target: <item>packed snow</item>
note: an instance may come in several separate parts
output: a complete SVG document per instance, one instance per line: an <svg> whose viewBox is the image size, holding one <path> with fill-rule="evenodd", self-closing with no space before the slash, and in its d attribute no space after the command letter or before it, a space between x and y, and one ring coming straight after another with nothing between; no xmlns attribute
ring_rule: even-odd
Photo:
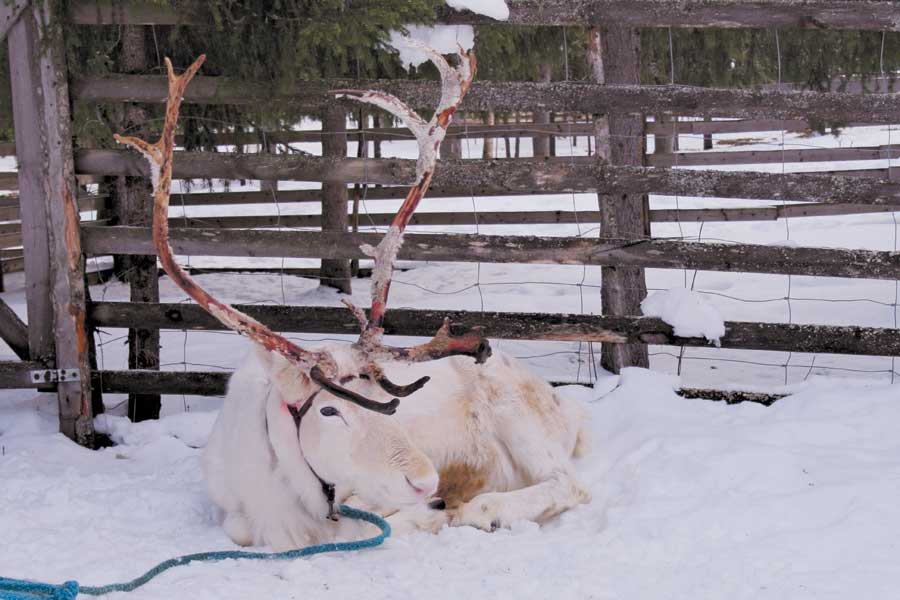
<svg viewBox="0 0 900 600"><path fill-rule="evenodd" d="M436 535L419 533L391 539L380 549L276 563L233 561L176 568L122 599L323 598L499 598L628 599L689 598L893 599L900 581L897 565L900 494L900 398L896 386L868 384L814 385L769 407L746 403L735 406L677 397L673 377L638 369L626 369L616 389L604 395L576 385L561 389L590 403L594 451L576 467L594 498L543 527L523 522L491 534L468 528L446 528ZM157 562L178 554L233 547L218 525L218 515L205 493L199 465L200 448L211 427L214 413L191 412L137 425L106 418L102 424L122 445L95 452L81 449L57 433L50 395L3 404L0 416L0 500L0 528L7 542L0 546L0 574L56 582L74 578L88 586L133 578Z"/></svg>
<svg viewBox="0 0 900 600"><path fill-rule="evenodd" d="M659 290L651 293L640 303L643 315L659 318L673 327L675 335L683 337L704 337L719 347L721 338L725 333L724 319L718 309L702 295L682 287L676 287L666 290Z"/></svg>

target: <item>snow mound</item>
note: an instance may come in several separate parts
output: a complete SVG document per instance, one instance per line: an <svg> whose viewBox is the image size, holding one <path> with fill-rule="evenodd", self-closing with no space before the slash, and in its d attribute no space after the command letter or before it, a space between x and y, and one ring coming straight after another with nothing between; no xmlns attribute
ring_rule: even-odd
<svg viewBox="0 0 900 600"><path fill-rule="evenodd" d="M136 446L146 445L156 442L161 438L173 438L192 448L199 448L205 445L217 416L216 412L193 412L167 416L161 419L133 423L128 418L104 414L97 416L94 420L95 430L108 435L117 445Z"/></svg>
<svg viewBox="0 0 900 600"><path fill-rule="evenodd" d="M509 16L509 9L505 0L447 0L447 5L457 10L467 10L499 20L508 20Z"/></svg>
<svg viewBox="0 0 900 600"><path fill-rule="evenodd" d="M388 45L396 49L400 56L400 61L406 69L410 66L417 67L429 60L429 55L417 47L411 46L407 41L411 39L419 41L443 54L455 54L460 46L465 50L470 50L474 44L474 30L472 26L464 25L441 25L433 26L407 25L408 36L396 30L389 31Z"/></svg>
<svg viewBox="0 0 900 600"><path fill-rule="evenodd" d="M684 337L704 337L719 347L720 339L725 333L724 319L718 309L711 304L703 295L683 288L673 288L659 291L647 296L641 304L643 315L660 318L673 327L676 335Z"/></svg>

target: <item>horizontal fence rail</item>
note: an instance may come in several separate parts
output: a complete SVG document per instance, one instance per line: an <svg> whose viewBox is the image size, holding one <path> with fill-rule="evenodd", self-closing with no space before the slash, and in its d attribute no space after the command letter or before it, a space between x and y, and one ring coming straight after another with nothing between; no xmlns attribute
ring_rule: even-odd
<svg viewBox="0 0 900 600"><path fill-rule="evenodd" d="M126 371L104 370L92 372L92 385L105 393L183 394L209 396L223 396L226 392L231 372L186 371L173 372L167 371L132 370ZM752 402L769 405L786 395L744 391L691 388L682 388L674 391L681 396L690 399L703 399L715 401L723 401L729 404ZM552 386L567 385L581 385L593 388L593 383L574 381L549 381ZM5 383L0 379L0 388Z"/></svg>
<svg viewBox="0 0 900 600"><path fill-rule="evenodd" d="M887 206L798 204L792 205L740 208L674 209L655 209L649 211L650 222L716 222L771 221L787 218L865 214L891 212L900 207ZM409 221L409 226L467 226L561 224L596 224L600 222L600 211L549 210L551 211L453 212L416 212ZM322 218L320 214L305 215L214 216L194 217L171 217L168 224L172 228L220 228L224 229L255 228L320 228ZM361 227L389 226L395 217L395 213L376 213L368 212L359 218Z"/></svg>
<svg viewBox="0 0 900 600"><path fill-rule="evenodd" d="M631 240L572 237L492 236L465 234L417 234L407 234L399 255L400 260L539 264L622 265L643 267L881 279L900 279L900 253L875 251L734 244L722 244L645 239ZM366 259L360 245L377 245L383 235L375 233L358 233L217 229L175 229L170 232L172 247L177 254L195 255L351 259ZM89 255L118 254L142 255L155 253L150 228L115 226L82 226L83 251Z"/></svg>
<svg viewBox="0 0 900 600"><path fill-rule="evenodd" d="M512 81L475 81L459 110L490 111L547 110L596 114L612 112L720 117L807 119L840 123L859 121L874 123L900 122L900 94L866 94L860 95L829 92L707 88L678 85L606 85L574 81L543 83ZM208 76L195 78L185 93L185 102L211 104L281 104L319 109L334 100L335 89L375 89L396 95L414 107L434 107L440 98L439 82L420 80L363 80L339 79L298 81L292 91L275 90L258 82ZM113 75L75 80L71 92L77 100L95 102L132 102L163 103L168 95L166 77L141 75Z"/></svg>
<svg viewBox="0 0 900 600"><path fill-rule="evenodd" d="M499 21L465 11L459 12L446 7L439 8L436 16L439 22L461 24L561 25L580 26L613 22L639 27L715 27L726 28L747 27L758 28L781 27L835 28L873 30L900 30L900 24L896 16L898 8L895 0L807 0L803 1L765 0L516 0L510 3L510 15L508 21ZM82 0L70 3L69 22L83 25L118 24L172 25L179 24L213 25L212 14L203 3L178 3L177 8L167 3L147 0Z"/></svg>
<svg viewBox="0 0 900 600"><path fill-rule="evenodd" d="M662 167L731 165L744 164L770 164L873 160L886 160L900 158L900 146L881 145L883 146L864 146L845 148L817 148L716 151L694 151L663 154L651 154L646 157L646 161L649 166Z"/></svg>
<svg viewBox="0 0 900 600"><path fill-rule="evenodd" d="M704 338L675 336L671 326L658 318L580 315L549 313L528 313L391 309L385 318L385 334L430 337L440 327L445 317L452 321L452 330L461 333L475 326L484 326L488 337L502 339L554 341L588 341L606 343L623 343L638 342L656 345L708 347L712 344ZM862 327L743 322L728 321L721 342L722 348L823 353L900 356L900 330ZM197 305L111 302L97 302L89 308L89 317L95 326L128 328L138 321L147 329L223 330L224 326ZM353 335L358 333L359 323L346 308L286 306L239 305L238 309L277 331Z"/></svg>
<svg viewBox="0 0 900 600"><path fill-rule="evenodd" d="M477 190L482 194L506 195L510 192L546 193L557 192L584 192L675 195L732 198L791 200L847 204L900 205L900 182L864 177L798 173L789 174L615 166L600 166L594 157L543 159L444 160L434 176L435 187L463 191L459 194L466 197ZM175 152L174 178L205 178L322 181L392 185L411 184L415 175L415 161L408 159L347 159L333 160L304 155L224 154L197 152ZM78 173L92 175L124 175L149 177L148 163L136 153L124 150L83 149L76 152L75 165Z"/></svg>
<svg viewBox="0 0 900 600"><path fill-rule="evenodd" d="M645 126L645 133L670 136L675 132L680 135L704 135L785 131L791 133L813 131L813 126L804 120L764 119L740 120L690 121L681 120L676 123L657 123L649 120ZM579 115L577 123L570 120L558 120L552 123L534 123L527 120L491 125L472 123L464 125L453 125L448 128L447 137L480 139L487 137L502 138L531 137L537 134L545 134L558 137L579 136L592 136L596 133L594 124L583 122L587 118ZM263 136L268 143L277 144L316 143L330 133L319 130L278 130L261 132L221 132L213 135L213 143L217 145L247 145L260 144ZM350 129L344 135L351 141L385 142L414 139L407 128L377 127L378 128ZM15 143L0 143L0 156L15 155ZM183 135L176 135L176 145L182 145L184 141ZM866 126L866 123L849 123L842 127Z"/></svg>

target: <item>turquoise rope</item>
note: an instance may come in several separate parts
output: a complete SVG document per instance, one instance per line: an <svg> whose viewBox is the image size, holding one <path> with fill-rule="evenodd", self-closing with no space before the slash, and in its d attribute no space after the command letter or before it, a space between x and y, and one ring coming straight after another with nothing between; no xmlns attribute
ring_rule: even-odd
<svg viewBox="0 0 900 600"><path fill-rule="evenodd" d="M166 570L194 562L217 561L227 559L244 559L273 560L294 559L323 553L359 550L378 546L391 535L390 525L378 515L346 506L341 504L340 513L346 517L371 523L381 529L381 533L375 537L353 542L325 543L298 549L274 553L239 551L216 551L190 554L164 561L142 575L130 581L102 586L81 586L75 581L68 581L62 584L51 584L0 577L0 600L74 600L80 592L86 595L97 596L117 592L130 592L142 586Z"/></svg>

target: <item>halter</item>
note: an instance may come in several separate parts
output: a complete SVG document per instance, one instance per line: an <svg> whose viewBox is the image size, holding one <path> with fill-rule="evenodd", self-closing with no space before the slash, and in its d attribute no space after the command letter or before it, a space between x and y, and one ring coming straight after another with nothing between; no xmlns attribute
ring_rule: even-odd
<svg viewBox="0 0 900 600"><path fill-rule="evenodd" d="M328 513L326 518L333 521L339 521L339 514L335 509L335 485L324 480L313 468L308 461L303 453L301 447L301 454L307 466L320 483L322 491L328 505ZM304 403L299 409L294 405L288 404L288 409L294 421L299 439L299 430L303 416L307 413L312 403L319 391L315 391Z"/></svg>

